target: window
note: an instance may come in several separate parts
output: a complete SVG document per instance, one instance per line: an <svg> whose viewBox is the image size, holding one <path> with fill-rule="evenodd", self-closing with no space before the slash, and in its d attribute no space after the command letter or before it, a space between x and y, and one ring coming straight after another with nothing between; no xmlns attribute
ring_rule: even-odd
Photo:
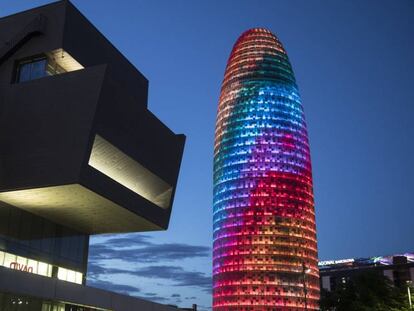
<svg viewBox="0 0 414 311"><path fill-rule="evenodd" d="M17 77L16 81L19 82L23 82L32 80L44 77L48 75L46 70L47 64L47 58L45 57L37 57L39 58L34 58L29 60L23 61L18 64L17 73Z"/></svg>
<svg viewBox="0 0 414 311"><path fill-rule="evenodd" d="M32 273L48 277L52 277L53 266L50 264L31 259L0 251L0 266L25 272ZM58 272L57 277L58 279L78 284L82 284L83 278L83 273L72 270L67 269L60 267L56 267Z"/></svg>
<svg viewBox="0 0 414 311"><path fill-rule="evenodd" d="M40 78L59 74L74 70L83 69L83 67L78 63L67 53L60 49L42 55L23 60L18 63L16 74L16 83L34 80Z"/></svg>

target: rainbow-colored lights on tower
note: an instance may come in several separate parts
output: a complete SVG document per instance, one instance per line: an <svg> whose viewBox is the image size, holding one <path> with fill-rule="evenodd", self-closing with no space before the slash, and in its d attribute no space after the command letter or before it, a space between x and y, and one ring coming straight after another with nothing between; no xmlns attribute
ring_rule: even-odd
<svg viewBox="0 0 414 311"><path fill-rule="evenodd" d="M302 105L292 69L285 50L275 35L265 29L258 28L245 31L235 43L227 64L220 97L216 125L214 156L214 235L213 258L213 311L262 311L317 310L319 297L319 278L311 164L307 132Z"/></svg>

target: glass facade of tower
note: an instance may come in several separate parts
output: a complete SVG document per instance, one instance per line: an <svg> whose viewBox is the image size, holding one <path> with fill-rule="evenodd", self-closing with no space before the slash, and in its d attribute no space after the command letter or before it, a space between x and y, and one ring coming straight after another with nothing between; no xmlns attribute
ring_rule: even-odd
<svg viewBox="0 0 414 311"><path fill-rule="evenodd" d="M302 105L292 69L285 50L277 38L269 30L258 28L249 30L242 34L235 44L228 61L222 86L216 123L214 158L214 234L213 257L213 311L247 311L318 310L319 278L311 164L307 132Z"/></svg>

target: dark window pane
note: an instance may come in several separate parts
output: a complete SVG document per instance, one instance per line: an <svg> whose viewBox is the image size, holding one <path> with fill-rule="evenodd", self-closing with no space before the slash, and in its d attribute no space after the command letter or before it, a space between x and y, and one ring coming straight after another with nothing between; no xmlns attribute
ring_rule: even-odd
<svg viewBox="0 0 414 311"><path fill-rule="evenodd" d="M53 249L55 233L55 227L52 223L48 221L44 221L44 229L42 243L42 248L41 246L42 251L50 253L53 253Z"/></svg>
<svg viewBox="0 0 414 311"><path fill-rule="evenodd" d="M38 58L33 60L20 63L17 70L18 74L17 81L20 82L29 81L35 79L36 79L47 76L46 67L47 63L47 59L45 58Z"/></svg>
<svg viewBox="0 0 414 311"><path fill-rule="evenodd" d="M31 80L30 79L31 65L31 63L27 63L25 64L21 64L19 67L19 75L18 82L22 82Z"/></svg>
<svg viewBox="0 0 414 311"><path fill-rule="evenodd" d="M31 74L31 80L39 78L46 76L46 59L42 59L44 60L37 61L32 63Z"/></svg>
<svg viewBox="0 0 414 311"><path fill-rule="evenodd" d="M12 209L11 212L10 216L9 231L8 235L15 239L19 237L20 221L21 215L20 211L16 209Z"/></svg>

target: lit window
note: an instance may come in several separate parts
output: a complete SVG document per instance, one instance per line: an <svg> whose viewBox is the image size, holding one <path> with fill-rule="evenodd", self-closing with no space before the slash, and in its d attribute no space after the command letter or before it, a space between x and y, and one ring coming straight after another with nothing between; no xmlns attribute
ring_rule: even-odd
<svg viewBox="0 0 414 311"><path fill-rule="evenodd" d="M38 274L38 261L33 260L29 259L27 259L27 266L32 268L32 273Z"/></svg>
<svg viewBox="0 0 414 311"><path fill-rule="evenodd" d="M33 59L29 60L19 63L17 71L17 82L21 82L33 80L44 77L49 76L60 74L67 71L55 61L46 57L40 57Z"/></svg>
<svg viewBox="0 0 414 311"><path fill-rule="evenodd" d="M82 283L83 274L79 272L75 272L76 274L76 278L75 283L79 284L83 284Z"/></svg>
<svg viewBox="0 0 414 311"><path fill-rule="evenodd" d="M41 262L39 262L38 265L38 274L40 275L47 276L51 276L51 272L49 275L49 265L45 263Z"/></svg>
<svg viewBox="0 0 414 311"><path fill-rule="evenodd" d="M16 255L8 254L10 253L5 253L4 266L10 268L12 263L16 262Z"/></svg>
<svg viewBox="0 0 414 311"><path fill-rule="evenodd" d="M52 277L52 270L53 266L49 264L31 259L19 256L14 255L9 253L0 251L0 266L17 270L24 272L28 272L48 277ZM59 267L58 268L58 279L70 282L81 284L83 279L83 274L79 272Z"/></svg>
<svg viewBox="0 0 414 311"><path fill-rule="evenodd" d="M68 270L67 273L67 277L66 281L71 282L76 282L76 272L71 270Z"/></svg>
<svg viewBox="0 0 414 311"><path fill-rule="evenodd" d="M58 276L57 274L58 279L63 280L65 280L66 282L67 278L67 274L68 270L64 268L59 267L58 270Z"/></svg>
<svg viewBox="0 0 414 311"><path fill-rule="evenodd" d="M67 72L83 69L84 67L79 63L68 53L62 49L58 49L46 53L40 56L33 57L29 59L23 60L18 63L16 74L16 82L23 82L38 79L43 77L61 74Z"/></svg>

